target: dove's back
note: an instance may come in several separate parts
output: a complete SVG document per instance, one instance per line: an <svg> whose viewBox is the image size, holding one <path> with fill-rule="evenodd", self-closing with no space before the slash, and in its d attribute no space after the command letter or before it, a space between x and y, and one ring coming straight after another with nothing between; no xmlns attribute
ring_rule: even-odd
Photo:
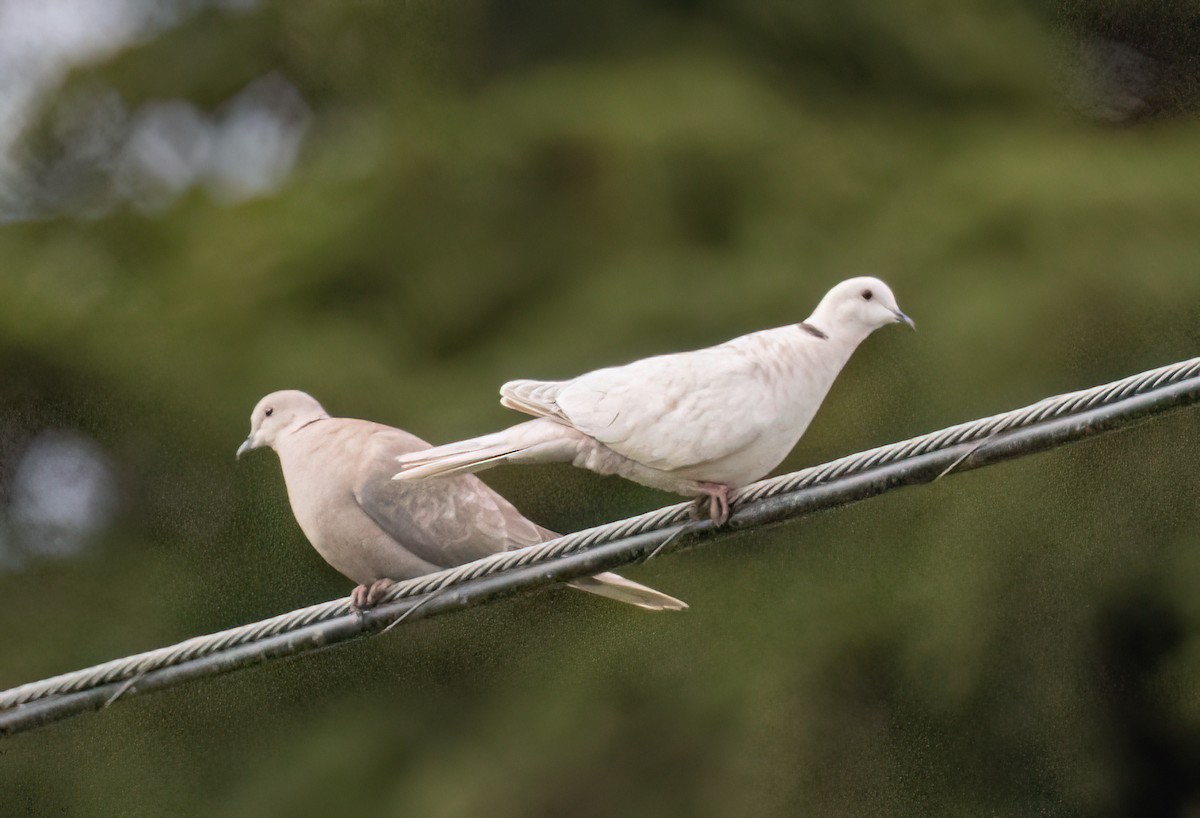
<svg viewBox="0 0 1200 818"><path fill-rule="evenodd" d="M745 335L716 347L652 357L625 365L597 370L565 382L513 381L501 387L503 405L563 423L600 442L625 458L684 478L741 485L760 478L776 466L801 437L851 351L835 340L815 336L794 325Z"/></svg>

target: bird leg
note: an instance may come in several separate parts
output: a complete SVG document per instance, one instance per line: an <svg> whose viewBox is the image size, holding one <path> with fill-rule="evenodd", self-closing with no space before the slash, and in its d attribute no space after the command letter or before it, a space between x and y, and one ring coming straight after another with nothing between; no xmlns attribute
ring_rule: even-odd
<svg viewBox="0 0 1200 818"><path fill-rule="evenodd" d="M730 486L720 483L702 481L697 484L700 495L693 510L693 519L700 519L707 505L708 514L716 526L722 526L729 520L730 512L728 494L730 490Z"/></svg>
<svg viewBox="0 0 1200 818"><path fill-rule="evenodd" d="M384 578L377 580L369 584L363 584L356 587L350 595L351 603L354 610L359 612L376 606L381 600L384 594L391 586L395 584L394 580Z"/></svg>

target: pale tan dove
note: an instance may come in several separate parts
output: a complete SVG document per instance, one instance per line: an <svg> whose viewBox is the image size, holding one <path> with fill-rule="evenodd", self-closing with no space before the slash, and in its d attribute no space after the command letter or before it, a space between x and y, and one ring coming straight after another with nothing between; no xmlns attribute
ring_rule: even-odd
<svg viewBox="0 0 1200 818"><path fill-rule="evenodd" d="M313 546L330 565L358 584L351 598L357 608L373 606L392 582L458 565L501 551L534 544L558 536L523 517L509 502L472 475L418 485L392 481L396 456L428 448L428 443L402 430L362 420L330 417L316 400L302 391L288 390L268 394L256 405L251 418L251 432L236 454L267 445L278 453L294 517ZM680 610L688 607L684 602L609 572L570 581L572 587L650 610Z"/></svg>
<svg viewBox="0 0 1200 818"><path fill-rule="evenodd" d="M597 370L566 381L517 380L501 386L502 405L538 417L500 432L460 442L400 455L396 480L407 481L479 471L501 463L565 462L603 474L616 474L652 487L706 500L712 519L722 525L728 517L728 491L759 479L775 468L799 441L850 355L875 329L890 323L914 324L898 307L890 288L877 278L863 277L843 281L828 292L809 318L801 323L745 335L715 347L648 358L622 366Z"/></svg>

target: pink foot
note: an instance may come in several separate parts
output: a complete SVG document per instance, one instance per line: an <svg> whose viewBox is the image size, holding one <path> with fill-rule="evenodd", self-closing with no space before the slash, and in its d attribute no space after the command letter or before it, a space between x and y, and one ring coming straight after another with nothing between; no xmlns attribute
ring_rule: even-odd
<svg viewBox="0 0 1200 818"><path fill-rule="evenodd" d="M384 594L395 582L390 579L379 579L367 585L365 584L357 586L350 595L351 605L357 611L362 611L376 606L381 600Z"/></svg>
<svg viewBox="0 0 1200 818"><path fill-rule="evenodd" d="M710 517L716 526L722 526L729 520L730 512L728 494L731 487L722 483L700 482L698 486L703 495L698 499L693 514L698 519L706 505Z"/></svg>

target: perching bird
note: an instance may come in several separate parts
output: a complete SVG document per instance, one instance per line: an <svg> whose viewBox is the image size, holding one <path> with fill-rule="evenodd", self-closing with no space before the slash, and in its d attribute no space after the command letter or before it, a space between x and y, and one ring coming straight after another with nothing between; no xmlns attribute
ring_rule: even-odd
<svg viewBox="0 0 1200 818"><path fill-rule="evenodd" d="M266 395L252 411L250 436L238 448L237 455L266 445L278 453L294 517L313 546L330 565L358 584L351 597L356 609L374 606L392 581L410 578L475 560L490 554L541 542L558 536L523 517L509 502L472 475L424 484L404 484L391 481L396 456L428 448L429 444L404 431L364 420L330 417L316 400L302 391L286 390ZM680 610L688 607L684 602L609 572L570 581L572 587L650 610Z"/></svg>
<svg viewBox="0 0 1200 818"><path fill-rule="evenodd" d="M729 518L728 492L763 477L781 462L804 433L842 367L859 344L877 328L896 321L916 327L898 307L890 288L877 278L861 277L840 282L825 295L811 316L802 323L748 334L711 348L652 357L621 366L597 370L566 381L516 380L501 386L502 405L538 417L491 435L401 455L396 480L407 481L479 471L501 463L565 462L603 474L616 474L649 486L700 499L718 526Z"/></svg>

